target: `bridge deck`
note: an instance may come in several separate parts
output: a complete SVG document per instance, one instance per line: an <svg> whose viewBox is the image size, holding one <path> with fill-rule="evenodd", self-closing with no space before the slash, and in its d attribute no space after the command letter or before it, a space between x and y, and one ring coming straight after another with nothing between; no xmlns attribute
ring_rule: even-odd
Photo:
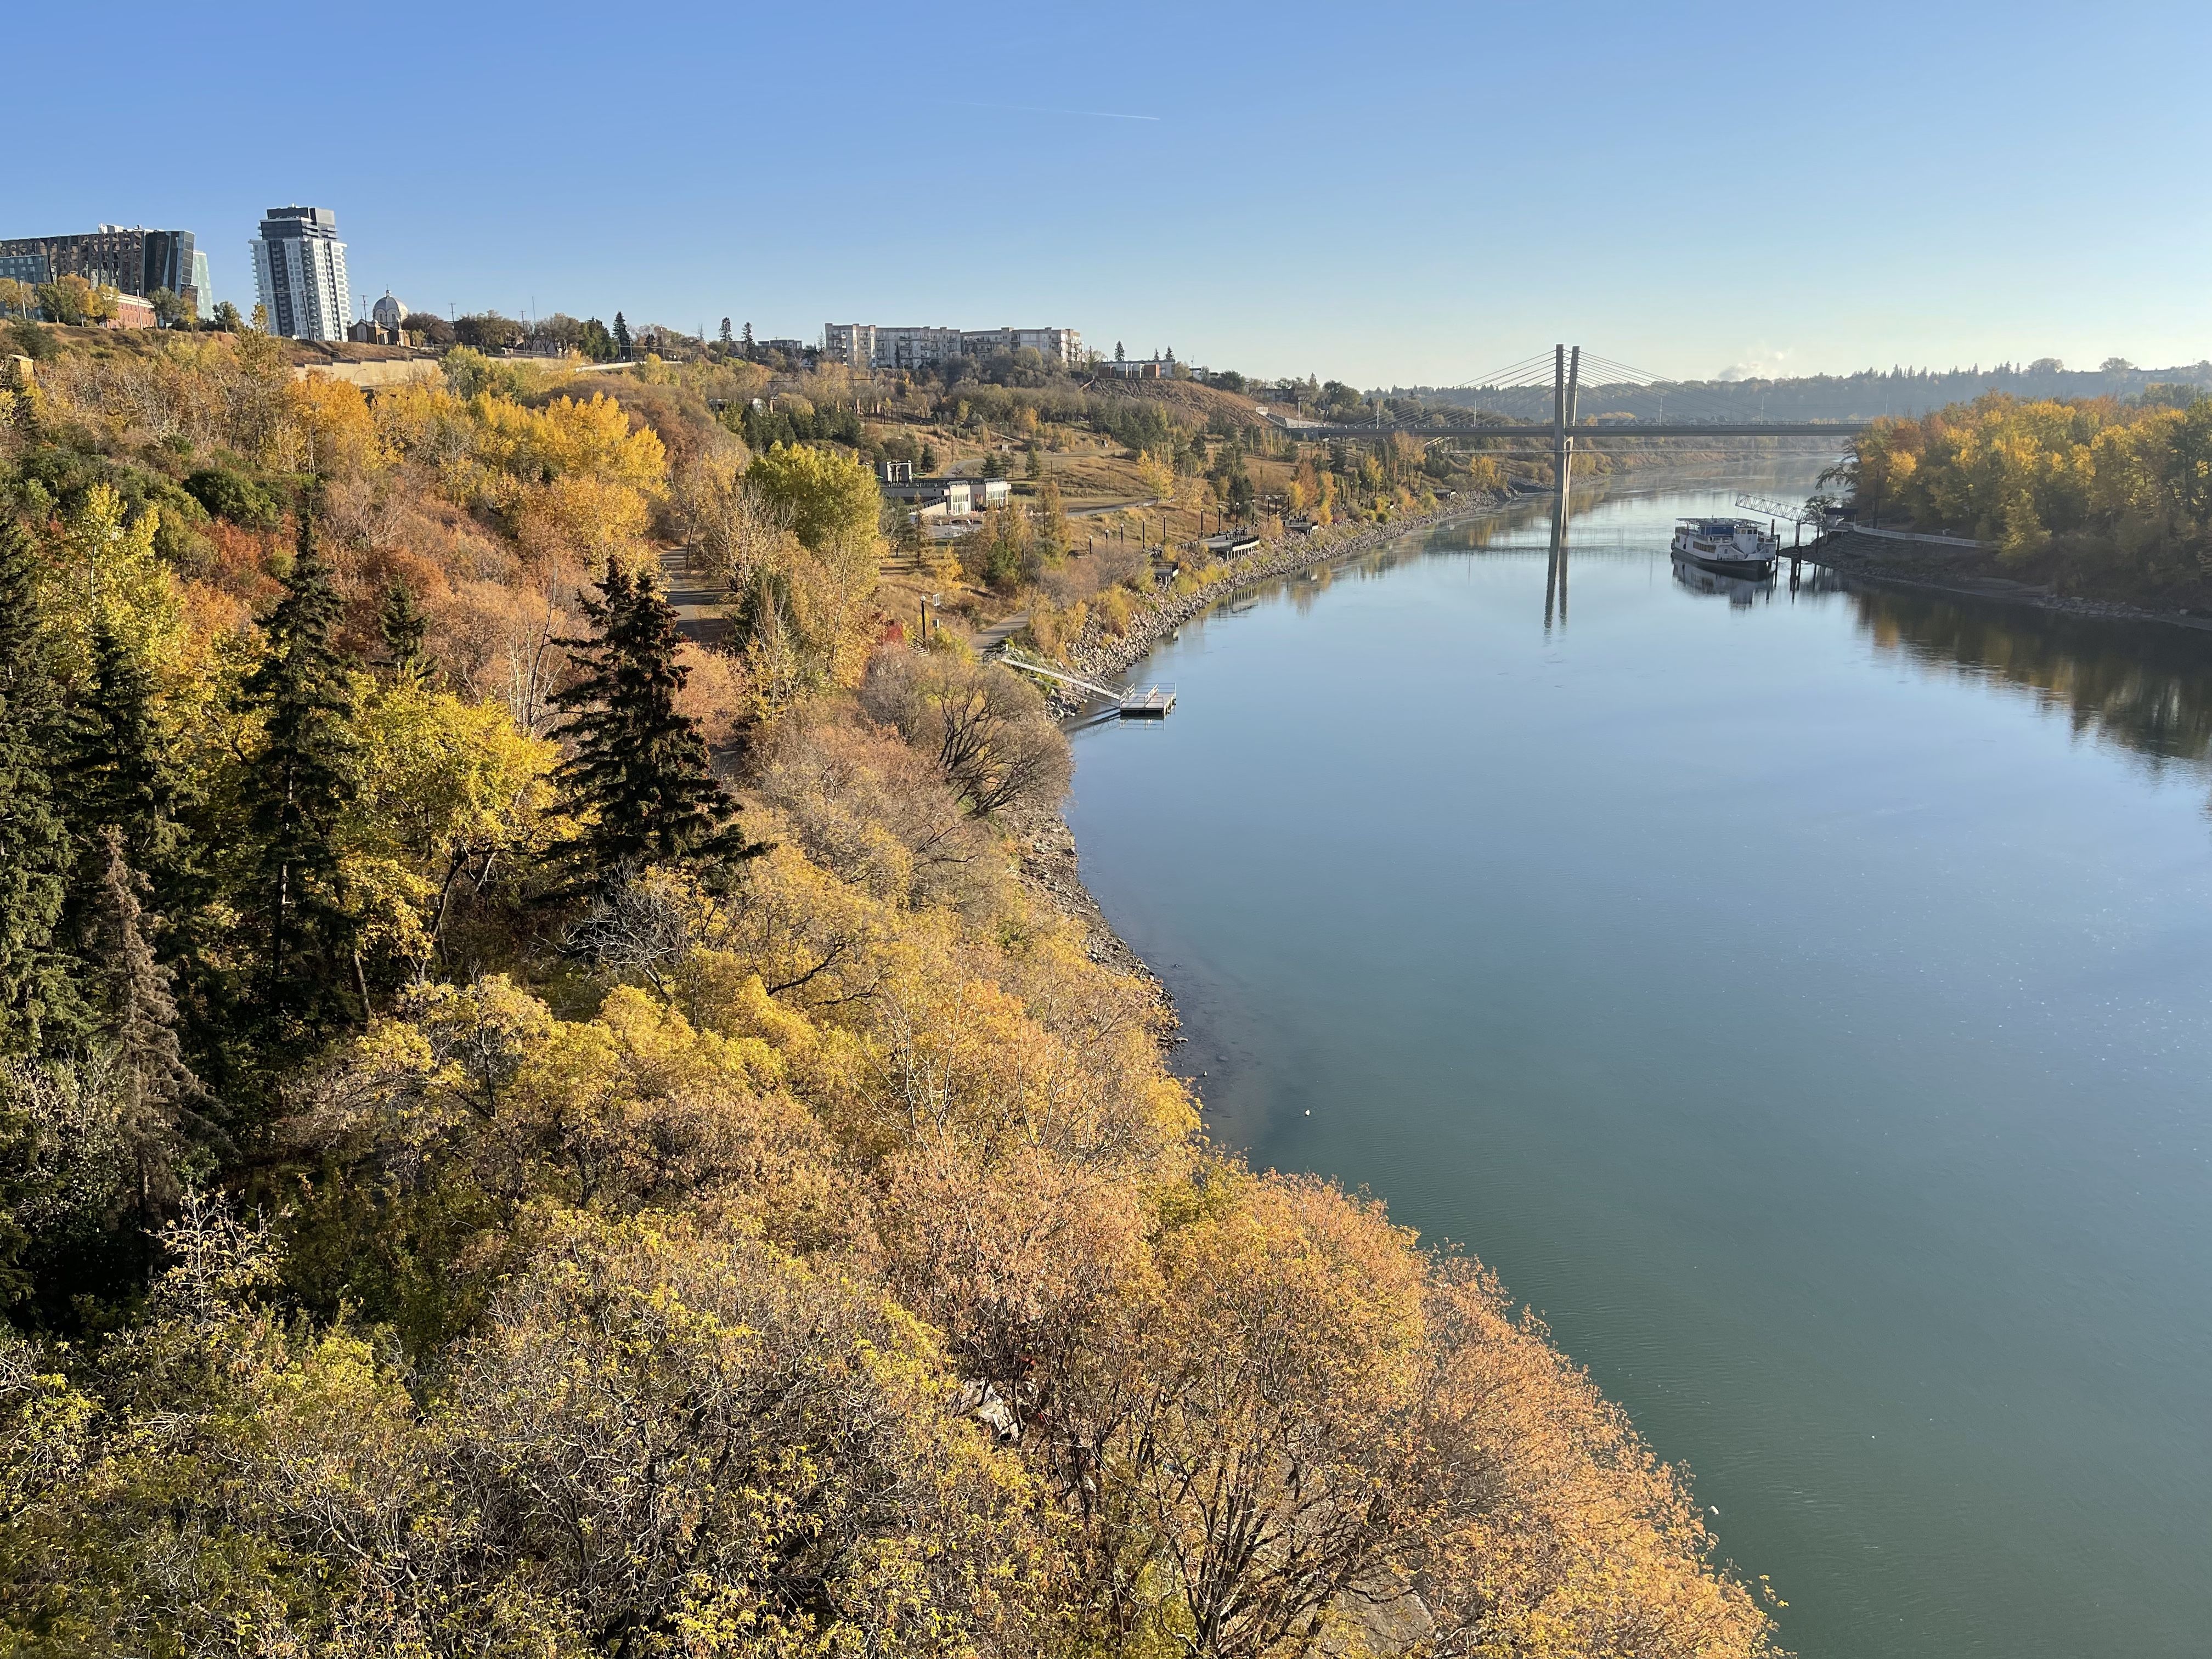
<svg viewBox="0 0 2212 1659"><path fill-rule="evenodd" d="M1568 427L1565 434L1579 447L1591 441L1659 438L1809 437L1844 441L1866 429L1868 422L1625 422ZM1294 436L1310 439L1371 437L1399 434L1419 437L1524 441L1549 447L1554 440L1554 428L1548 425L1525 423L1455 426L1429 423L1335 424L1280 422L1282 428Z"/></svg>

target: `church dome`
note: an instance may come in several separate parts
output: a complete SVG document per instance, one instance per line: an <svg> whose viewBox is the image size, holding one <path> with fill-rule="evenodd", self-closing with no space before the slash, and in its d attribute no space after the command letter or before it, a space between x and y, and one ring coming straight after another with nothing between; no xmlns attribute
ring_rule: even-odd
<svg viewBox="0 0 2212 1659"><path fill-rule="evenodd" d="M408 313L408 308L388 291L375 302L372 309L372 319L378 326L389 329L398 329Z"/></svg>

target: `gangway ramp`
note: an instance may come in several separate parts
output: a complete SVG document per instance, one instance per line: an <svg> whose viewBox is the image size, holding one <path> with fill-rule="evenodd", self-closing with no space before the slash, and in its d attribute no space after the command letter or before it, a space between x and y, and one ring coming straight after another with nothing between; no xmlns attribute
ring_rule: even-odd
<svg viewBox="0 0 2212 1659"><path fill-rule="evenodd" d="M1030 660L1009 647L1001 647L996 656L1009 666L1077 689L1114 705L1121 718L1164 718L1175 704L1175 690L1157 685L1143 690L1115 688Z"/></svg>

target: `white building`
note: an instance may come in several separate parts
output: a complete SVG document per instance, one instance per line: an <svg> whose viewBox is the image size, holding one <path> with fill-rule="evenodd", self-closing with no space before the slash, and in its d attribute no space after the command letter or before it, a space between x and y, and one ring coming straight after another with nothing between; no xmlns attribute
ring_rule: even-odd
<svg viewBox="0 0 2212 1659"><path fill-rule="evenodd" d="M398 301L387 290L384 295L375 301L371 310L371 320L380 328L391 331L398 331L409 312L404 303Z"/></svg>
<svg viewBox="0 0 2212 1659"><path fill-rule="evenodd" d="M823 362L840 363L849 368L865 369L872 367L876 354L878 331L875 325L858 324L842 325L824 324L821 356Z"/></svg>
<svg viewBox="0 0 2212 1659"><path fill-rule="evenodd" d="M336 238L334 213L328 210L294 205L270 209L261 222L259 238L250 245L259 303L265 308L271 333L289 337L320 340L344 340L351 312L345 245Z"/></svg>
<svg viewBox="0 0 2212 1659"><path fill-rule="evenodd" d="M1082 359L1083 350L1079 331L1062 328L1006 328L962 331L962 352L968 356L984 357L1000 350L1036 349L1048 362L1072 368Z"/></svg>
<svg viewBox="0 0 2212 1659"><path fill-rule="evenodd" d="M822 358L857 369L898 370L939 367L959 356L984 357L996 351L1035 348L1048 361L1072 366L1082 359L1081 337L1078 330L1054 328L967 331L942 326L825 324Z"/></svg>

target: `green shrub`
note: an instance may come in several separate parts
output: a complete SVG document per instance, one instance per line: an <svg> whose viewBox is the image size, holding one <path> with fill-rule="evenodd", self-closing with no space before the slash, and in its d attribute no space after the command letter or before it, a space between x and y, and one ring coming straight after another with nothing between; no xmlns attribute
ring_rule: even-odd
<svg viewBox="0 0 2212 1659"><path fill-rule="evenodd" d="M210 513L248 529L274 529L281 519L282 508L275 496L260 483L224 467L198 470L184 480L184 489Z"/></svg>

